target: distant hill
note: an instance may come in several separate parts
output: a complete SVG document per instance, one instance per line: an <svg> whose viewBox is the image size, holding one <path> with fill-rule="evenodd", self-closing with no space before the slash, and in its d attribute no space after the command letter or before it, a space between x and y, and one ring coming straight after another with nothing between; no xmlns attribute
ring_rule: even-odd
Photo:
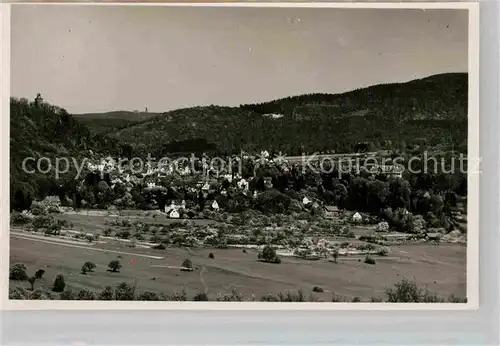
<svg viewBox="0 0 500 346"><path fill-rule="evenodd" d="M73 117L78 121L86 125L89 129L95 133L104 133L122 128L129 125L150 119L161 114L161 113L138 112L124 111L112 111L114 112L100 113L95 113L73 114Z"/></svg>
<svg viewBox="0 0 500 346"><path fill-rule="evenodd" d="M54 172L30 174L22 169L23 160L28 157L48 157L54 165L56 157L78 158L87 157L91 150L97 153L121 155L141 155L148 152L154 155L208 151L215 153L237 153L240 149L252 152L259 150L281 151L289 155L322 151L353 152L363 143L370 147L386 149L416 140L427 145L443 147L453 145L455 150L467 150L467 74L442 74L406 83L379 85L340 94L315 94L290 97L269 102L233 107L211 106L180 109L161 114L125 112L71 115L61 108L47 104L38 98L32 101L12 98L10 104L10 179L11 206L20 209L28 207L32 197L76 191L76 182L69 173L62 179L54 180ZM35 164L31 161L26 168L33 169Z"/></svg>
<svg viewBox="0 0 500 346"><path fill-rule="evenodd" d="M131 145L139 151L148 150L158 154L170 153L174 142L175 151L183 151L182 142L189 142L189 151L193 151L192 141L208 145L215 151L226 153L237 152L241 149L251 151L264 149L284 152L289 155L307 152L334 150L338 152L352 151L358 143L365 142L374 147L388 147L416 139L426 142L430 145L443 145L466 146L467 134L468 77L465 72L437 75L404 83L382 84L339 94L314 94L295 96L258 104L251 104L234 107L211 106L186 108L172 111L127 126L109 134L112 138Z"/></svg>

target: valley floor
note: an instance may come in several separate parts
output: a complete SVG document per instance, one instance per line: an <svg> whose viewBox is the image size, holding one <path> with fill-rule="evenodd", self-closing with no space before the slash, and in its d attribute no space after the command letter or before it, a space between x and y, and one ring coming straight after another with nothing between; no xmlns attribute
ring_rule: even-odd
<svg viewBox="0 0 500 346"><path fill-rule="evenodd" d="M131 249L121 242L82 243L62 242L56 238L21 234L12 229L10 245L10 262L26 264L29 276L40 268L45 270L44 280L36 283L36 287L50 288L56 275L63 274L68 288L78 290L83 288L98 291L109 285L115 286L124 281L132 284L136 283L138 291L151 291L169 294L185 290L189 300L197 293L204 292L213 300L220 292L230 293L233 288L246 297L254 296L258 299L270 293L276 294L288 290L302 290L308 297L310 293L319 301L331 301L333 294L350 299L356 296L366 301L373 297L385 297L385 291L403 278L415 279L419 286L445 298L452 294L459 297L466 297L466 246L458 244L420 244L391 246L389 257L377 257L375 266L367 264L353 256L339 258L337 264L325 259L314 261L282 256L282 264L264 263L257 261L257 250L248 249L244 253L241 249L169 248L162 250L136 247ZM79 270L86 261L93 261L98 266L93 273L82 275ZM119 273L111 273L106 270L109 262L117 258L123 266ZM195 270L191 272L181 271L180 267L185 258L191 259ZM11 281L11 286L29 287L28 283ZM324 288L323 293L311 292L314 286ZM213 253L214 259L209 259L209 253Z"/></svg>

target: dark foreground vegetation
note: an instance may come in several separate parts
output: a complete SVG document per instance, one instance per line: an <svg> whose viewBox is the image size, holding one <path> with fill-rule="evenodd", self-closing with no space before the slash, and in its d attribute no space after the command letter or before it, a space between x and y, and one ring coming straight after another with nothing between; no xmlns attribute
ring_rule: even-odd
<svg viewBox="0 0 500 346"><path fill-rule="evenodd" d="M272 302L323 302L313 295L324 292L321 287L314 287L309 294L302 291L289 291L266 295L259 298L254 296L246 297L240 294L234 289L230 292L219 292L215 298L210 299L207 293L203 292L198 293L189 298L184 290L171 294L158 293L149 291L139 292L135 285L123 282L114 287L108 286L101 291L93 291L85 289L77 291L65 289L66 284L62 275L56 275L52 290L38 288L30 281L31 289L26 289L22 287L11 287L9 291L9 299L18 300L108 300L135 301L211 301L228 302L259 301ZM396 283L394 287L386 290L386 297L371 297L369 301L364 301L358 297L350 299L332 293L331 302L377 302L402 303L465 303L466 299L460 298L452 295L445 299L419 287L416 282L403 278L400 282ZM11 266L10 279L21 281L28 280L23 263ZM41 276L34 279L32 281L43 280Z"/></svg>

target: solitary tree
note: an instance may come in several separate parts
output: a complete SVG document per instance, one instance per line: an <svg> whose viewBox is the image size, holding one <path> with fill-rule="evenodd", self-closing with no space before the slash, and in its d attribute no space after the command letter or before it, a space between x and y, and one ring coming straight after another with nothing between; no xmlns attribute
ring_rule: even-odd
<svg viewBox="0 0 500 346"><path fill-rule="evenodd" d="M38 280L41 280L42 279L45 272L46 271L42 269L38 269L40 270L37 270L35 274L35 278Z"/></svg>
<svg viewBox="0 0 500 346"><path fill-rule="evenodd" d="M108 265L109 269L113 272L119 272L119 271L122 267L122 266L118 260L112 260Z"/></svg>
<svg viewBox="0 0 500 346"><path fill-rule="evenodd" d="M65 287L65 281L63 275L59 274L60 275L57 275L54 281L53 287L52 291L57 292L63 292Z"/></svg>
<svg viewBox="0 0 500 346"><path fill-rule="evenodd" d="M183 267L188 269L192 269L193 267L192 263L190 259L185 259L182 264Z"/></svg>
<svg viewBox="0 0 500 346"><path fill-rule="evenodd" d="M92 262L89 261L85 262L81 269L81 273L85 275L88 272L92 272L96 267L96 265Z"/></svg>
<svg viewBox="0 0 500 346"><path fill-rule="evenodd" d="M258 257L261 260L265 262L272 263L281 263L280 259L277 255L275 249L269 245L267 245L263 248L262 252L259 252Z"/></svg>

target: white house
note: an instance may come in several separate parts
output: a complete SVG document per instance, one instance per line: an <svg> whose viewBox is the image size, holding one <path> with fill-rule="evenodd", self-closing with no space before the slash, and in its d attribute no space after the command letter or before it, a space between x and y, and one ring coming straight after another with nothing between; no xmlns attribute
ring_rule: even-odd
<svg viewBox="0 0 500 346"><path fill-rule="evenodd" d="M353 215L352 220L355 222L361 222L362 220L362 216L357 212Z"/></svg>
<svg viewBox="0 0 500 346"><path fill-rule="evenodd" d="M170 218L177 219L181 216L180 215L178 211L174 209L174 210L171 211L169 215Z"/></svg>
<svg viewBox="0 0 500 346"><path fill-rule="evenodd" d="M212 204L212 208L215 210L219 210L219 206L216 200L214 200Z"/></svg>

